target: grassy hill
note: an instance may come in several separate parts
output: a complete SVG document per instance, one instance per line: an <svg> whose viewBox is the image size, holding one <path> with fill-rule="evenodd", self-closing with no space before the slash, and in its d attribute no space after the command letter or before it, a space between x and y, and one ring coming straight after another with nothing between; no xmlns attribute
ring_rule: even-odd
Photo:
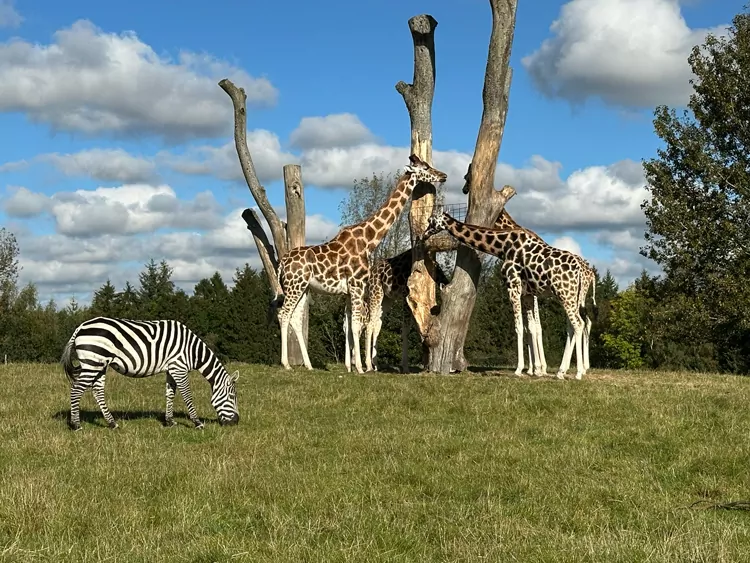
<svg viewBox="0 0 750 563"><path fill-rule="evenodd" d="M108 430L89 392L82 402L83 431L68 431L68 383L58 365L0 365L0 561L226 562L231 561L603 561L742 561L750 548L750 515L743 512L688 509L696 500L725 501L750 498L750 379L736 376L663 373L589 373L582 382L514 378L509 372L450 376L378 374L350 375L341 370L288 372L265 366L241 365L238 387L241 421L237 427L220 428L210 404L208 384L198 375L191 378L200 417L208 422L204 431L193 430L180 399L176 401L177 428L163 428L164 376L135 380L109 373L106 399L121 428Z"/></svg>

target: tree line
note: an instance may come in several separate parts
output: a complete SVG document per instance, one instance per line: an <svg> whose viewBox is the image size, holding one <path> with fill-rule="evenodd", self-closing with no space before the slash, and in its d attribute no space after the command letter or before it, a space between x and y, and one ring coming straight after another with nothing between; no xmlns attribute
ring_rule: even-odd
<svg viewBox="0 0 750 563"><path fill-rule="evenodd" d="M652 277L645 273L621 291L610 272L596 278L597 309L592 309L591 361L594 368L678 369L750 373L750 100L747 79L750 75L750 15L746 10L737 15L725 36L708 35L704 43L695 47L688 60L693 72L693 93L683 114L663 105L655 109L654 126L662 145L656 156L643 163L649 197L642 205L647 220L642 254L660 265L664 274ZM271 292L266 276L246 265L237 269L229 285L218 273L197 283L191 295L175 286L168 262L148 262L136 283L117 289L109 281L95 292L91 305L40 303L36 286L17 287L19 247L13 234L2 228L0 234L0 356L12 361L56 362L75 325L98 314L141 319L174 318L186 323L226 361L278 364L280 341L278 323L267 315ZM504 280L496 261L485 256L465 348L467 359L476 366L513 366L515 362L515 329ZM343 298L314 295L310 308L309 349L313 364L323 366L343 359ZM340 209L346 224L359 221L372 212L392 189L397 176L380 174L357 181ZM549 366L558 363L565 343L566 320L556 299L542 298L539 305ZM379 365L400 364L400 316L408 312L402 301L386 316L379 342ZM391 256L409 247L406 211L382 246L382 256ZM419 336L411 330L410 363L416 367L421 357ZM450 276L452 257L442 256L440 262Z"/></svg>

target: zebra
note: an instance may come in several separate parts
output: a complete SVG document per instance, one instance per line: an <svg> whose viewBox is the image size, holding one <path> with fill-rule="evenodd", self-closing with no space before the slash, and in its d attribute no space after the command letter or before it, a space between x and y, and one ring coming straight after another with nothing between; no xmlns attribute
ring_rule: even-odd
<svg viewBox="0 0 750 563"><path fill-rule="evenodd" d="M174 320L141 321L112 318L100 316L83 322L76 328L64 349L61 361L70 383L70 429L80 431L80 399L88 387L93 386L93 395L110 429L118 428L118 424L106 406L104 395L106 371L109 366L119 373L131 377L145 377L166 371L166 403L165 426L174 426L173 413L173 399L178 388L187 408L190 419L198 430L204 426L198 417L193 402L187 374L192 369L199 371L212 386L211 402L222 425L233 425L239 422L235 384L239 376L238 370L230 375L211 350L199 337L183 324ZM74 354L81 365L73 365Z"/></svg>

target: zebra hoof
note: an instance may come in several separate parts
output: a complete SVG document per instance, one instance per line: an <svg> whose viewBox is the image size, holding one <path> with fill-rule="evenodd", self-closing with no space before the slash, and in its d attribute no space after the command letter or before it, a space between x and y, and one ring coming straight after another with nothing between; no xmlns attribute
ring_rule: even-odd
<svg viewBox="0 0 750 563"><path fill-rule="evenodd" d="M107 424L110 429L115 429L119 428L118 423L114 421Z"/></svg>
<svg viewBox="0 0 750 563"><path fill-rule="evenodd" d="M80 431L81 429L81 425L78 423L69 423L69 426L70 430L75 431Z"/></svg>
<svg viewBox="0 0 750 563"><path fill-rule="evenodd" d="M165 419L164 424L165 427L172 427L177 426L177 424L173 419L169 418L170 419Z"/></svg>
<svg viewBox="0 0 750 563"><path fill-rule="evenodd" d="M198 430L203 430L205 427L204 423L200 422L196 423L195 424L195 429Z"/></svg>

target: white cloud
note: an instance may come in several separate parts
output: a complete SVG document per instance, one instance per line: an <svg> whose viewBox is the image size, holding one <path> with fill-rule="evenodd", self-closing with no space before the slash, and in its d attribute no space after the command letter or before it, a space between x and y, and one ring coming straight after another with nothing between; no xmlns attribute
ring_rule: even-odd
<svg viewBox="0 0 750 563"><path fill-rule="evenodd" d="M74 192L60 192L50 197L21 188L15 189L5 203L5 210L10 216L28 218L48 211L54 217L57 232L64 235L80 237L96 237L107 234L130 234L152 232L160 228L213 228L221 221L218 204L209 191L200 193L191 201L179 200L171 187L165 185L153 186L145 184L130 184L112 188L101 187L94 190L78 190Z"/></svg>
<svg viewBox="0 0 750 563"><path fill-rule="evenodd" d="M173 269L173 280L180 287L190 292L198 281L219 271L226 283L231 284L236 269L247 263L258 269L262 268L252 237L241 217L242 209L238 208L223 216L215 227L201 230L159 233L152 231L133 234L117 233L103 234L94 238L79 238L62 232L38 236L28 233L19 236L22 269L20 278L22 283L32 281L38 285L43 302L51 296L62 302L72 293L76 294L80 302L89 300L93 291L109 279L120 289L128 281L137 286L139 273L151 258L158 260L165 259ZM328 238L337 232L338 226L332 221L319 215L313 215L306 218L308 239ZM186 206L190 202L178 202L178 206Z"/></svg>
<svg viewBox="0 0 750 563"><path fill-rule="evenodd" d="M43 194L33 192L24 187L9 187L10 196L4 199L4 210L9 216L19 218L28 218L36 216L42 213L49 208L49 198Z"/></svg>
<svg viewBox="0 0 750 563"><path fill-rule="evenodd" d="M554 239L550 244L551 246L582 256L581 248L577 241L573 238L569 236L564 236Z"/></svg>
<svg viewBox="0 0 750 563"><path fill-rule="evenodd" d="M87 176L96 180L129 183L148 182L156 177L156 166L151 160L131 155L122 149L103 149L95 148L71 154L59 154L55 153L40 155L37 159L51 163L63 173L68 176Z"/></svg>
<svg viewBox="0 0 750 563"><path fill-rule="evenodd" d="M686 103L691 90L689 81L693 75L686 59L692 47L702 42L709 31L717 34L725 32L725 26L710 29L690 29L683 18L678 0L572 0L562 7L559 17L551 26L552 37L545 40L536 51L521 60L542 93L550 97L563 98L575 103L583 102L590 97L599 97L606 103L618 106L650 108L658 104L681 105Z"/></svg>
<svg viewBox="0 0 750 563"><path fill-rule="evenodd" d="M14 28L19 26L22 22L23 18L16 10L14 6L14 0L0 0L0 28L5 27Z"/></svg>
<svg viewBox="0 0 750 563"><path fill-rule="evenodd" d="M19 171L25 169L29 166L29 162L25 160L9 162L0 165L0 173L14 172Z"/></svg>
<svg viewBox="0 0 750 563"><path fill-rule="evenodd" d="M24 112L32 121L47 123L55 130L73 131L94 134L136 135L151 134L173 139L219 136L230 132L232 123L231 101L216 83L220 78L227 77L246 90L248 105L269 105L275 103L277 96L276 88L266 78L253 78L244 71L210 56L181 52L176 62L158 54L133 32L107 33L85 20L79 20L70 27L56 31L52 44L40 45L16 39L0 44L0 112Z"/></svg>
<svg viewBox="0 0 750 563"><path fill-rule="evenodd" d="M374 135L361 121L356 115L349 113L331 114L326 116L304 117L297 128L290 135L290 142L292 146L303 149L341 147L347 147L354 146L374 140Z"/></svg>
<svg viewBox="0 0 750 563"><path fill-rule="evenodd" d="M157 155L158 162L180 173L192 175L210 175L224 180L237 181L245 181L237 155L234 140L217 147L209 146L190 147L184 154L177 155L164 151ZM254 130L247 133L247 142L258 179L262 183L270 182L281 179L284 165L299 163L299 157L283 151L277 135L267 130Z"/></svg>

